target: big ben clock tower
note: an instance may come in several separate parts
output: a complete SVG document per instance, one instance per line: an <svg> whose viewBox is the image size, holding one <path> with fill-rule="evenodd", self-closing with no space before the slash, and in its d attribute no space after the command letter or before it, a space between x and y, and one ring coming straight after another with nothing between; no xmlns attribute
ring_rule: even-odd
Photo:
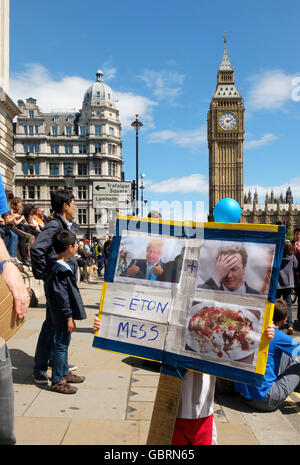
<svg viewBox="0 0 300 465"><path fill-rule="evenodd" d="M235 86L234 75L234 69L231 64L228 56L225 36L224 41L224 49L222 61L218 70L216 91L213 96L207 116L207 131L209 154L209 221L214 221L213 216L213 210L215 205L223 198L232 198L236 200L243 211L243 152L244 130L244 106L242 96L237 90Z"/></svg>

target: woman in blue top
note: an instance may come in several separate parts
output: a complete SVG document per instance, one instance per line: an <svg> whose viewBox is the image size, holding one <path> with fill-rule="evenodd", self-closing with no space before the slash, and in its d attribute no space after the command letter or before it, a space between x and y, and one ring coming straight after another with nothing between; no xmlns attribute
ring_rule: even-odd
<svg viewBox="0 0 300 465"><path fill-rule="evenodd" d="M235 383L235 390L241 393L244 400L255 409L263 411L273 411L279 408L289 395L292 392L297 389L300 382L300 345L291 337L279 330L282 325L287 319L289 309L287 303L282 299L276 299L275 304L273 320L275 327L274 339L270 341L266 370L261 386L255 386L239 383Z"/></svg>

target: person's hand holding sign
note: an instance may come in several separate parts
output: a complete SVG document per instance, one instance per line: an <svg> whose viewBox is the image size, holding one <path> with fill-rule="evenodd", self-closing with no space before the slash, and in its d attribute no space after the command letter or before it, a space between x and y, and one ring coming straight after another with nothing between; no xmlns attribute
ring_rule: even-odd
<svg viewBox="0 0 300 465"><path fill-rule="evenodd" d="M140 269L136 264L137 261L135 260L133 264L127 268L126 275L132 276L138 274L138 273Z"/></svg>

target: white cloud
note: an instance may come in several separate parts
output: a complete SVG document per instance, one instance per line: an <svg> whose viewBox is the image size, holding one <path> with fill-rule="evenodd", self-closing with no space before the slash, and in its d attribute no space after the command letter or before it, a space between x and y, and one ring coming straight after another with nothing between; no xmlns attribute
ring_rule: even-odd
<svg viewBox="0 0 300 465"><path fill-rule="evenodd" d="M253 85L247 96L247 108L250 110L259 110L263 109L270 110L283 108L287 101L294 100L295 80L296 75L290 75L280 70L266 70L262 74L252 77Z"/></svg>
<svg viewBox="0 0 300 465"><path fill-rule="evenodd" d="M185 79L185 75L176 72L166 71L160 71L146 70L142 75L138 76L145 83L148 88L152 89L154 97L160 100L167 100L170 104L174 104L176 99L180 95L183 83Z"/></svg>
<svg viewBox="0 0 300 465"><path fill-rule="evenodd" d="M122 131L132 129L130 125L135 119L135 115L139 113L139 118L147 128L154 128L155 126L152 111L153 107L158 104L143 96L137 95L130 93L114 92L118 99L118 107L120 111L120 118L122 126Z"/></svg>
<svg viewBox="0 0 300 465"><path fill-rule="evenodd" d="M208 194L208 184L207 180L203 174L190 174L192 175L176 178L172 178L162 181L156 183L152 183L148 185L147 189L151 192L158 193L190 193L194 192L204 194Z"/></svg>
<svg viewBox="0 0 300 465"><path fill-rule="evenodd" d="M207 142L206 127L201 127L191 130L164 130L151 133L148 138L148 142L153 143L170 143L174 145L192 150L194 152L206 146Z"/></svg>
<svg viewBox="0 0 300 465"><path fill-rule="evenodd" d="M279 138L274 134L270 133L266 133L259 139L254 140L250 140L246 139L244 144L244 148L247 149L253 149L266 145L275 140Z"/></svg>
<svg viewBox="0 0 300 465"><path fill-rule="evenodd" d="M20 99L24 100L30 97L37 99L37 103L42 112L50 112L53 110L74 110L78 111L82 106L83 97L86 90L93 82L78 76L65 76L60 79L54 79L49 70L40 64L34 63L26 65L25 71L15 74L10 81L10 92L12 99L16 102ZM135 118L135 114L139 113L141 118L146 121L148 127L154 127L152 112L153 107L156 103L140 95L118 92L114 88L114 92L118 100L117 106L120 111L120 119L123 130L129 129L131 123ZM109 78L111 78L115 75L116 69L109 66L109 62L105 62L104 67Z"/></svg>

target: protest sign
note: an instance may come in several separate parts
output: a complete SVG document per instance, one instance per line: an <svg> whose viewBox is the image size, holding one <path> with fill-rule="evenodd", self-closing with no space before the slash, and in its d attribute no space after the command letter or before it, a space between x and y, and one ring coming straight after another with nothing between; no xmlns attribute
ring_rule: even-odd
<svg viewBox="0 0 300 465"><path fill-rule="evenodd" d="M161 362L172 369L186 369L203 372L238 381L259 385L265 372L268 348L268 342L263 333L267 325L271 323L285 236L285 228L281 226L219 223L189 223L127 217L119 217L117 222L101 297L99 318L102 324L93 341L94 347Z"/></svg>

